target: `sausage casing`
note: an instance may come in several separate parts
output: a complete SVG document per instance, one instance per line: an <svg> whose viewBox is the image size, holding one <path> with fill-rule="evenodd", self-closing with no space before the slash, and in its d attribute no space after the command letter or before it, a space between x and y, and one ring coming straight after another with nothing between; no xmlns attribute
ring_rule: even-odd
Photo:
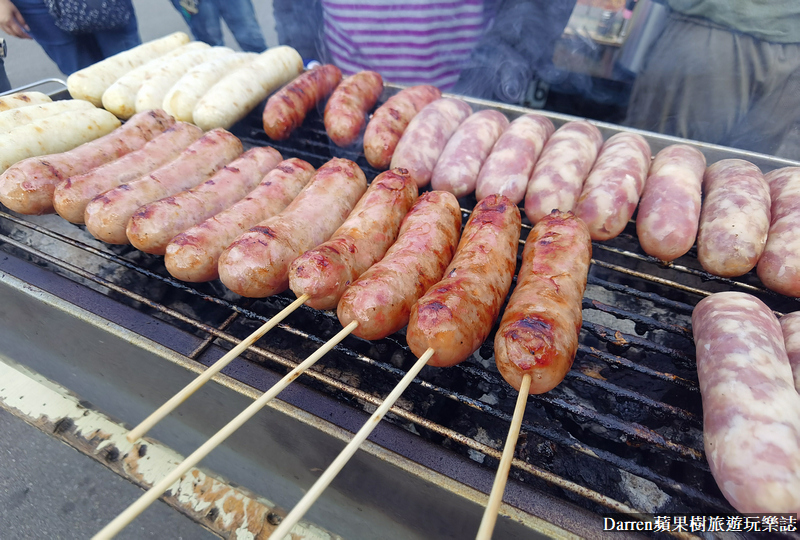
<svg viewBox="0 0 800 540"><path fill-rule="evenodd" d="M407 325L412 307L425 291L441 279L456 250L461 226L461 212L457 199L450 192L432 191L421 194L402 222L397 240L389 249L384 257L365 272L345 291L338 304L337 313L340 322L344 327L356 320L360 324L352 333L364 339L373 340L381 339L400 330Z"/></svg>
<svg viewBox="0 0 800 540"><path fill-rule="evenodd" d="M305 161L295 158L291 158L280 163L264 177L260 184L244 198L225 210L173 238L166 248L164 263L171 275L180 280L191 282L203 282L219 278L218 261L221 254L234 240L250 228L282 211L298 194L314 175L314 167Z"/></svg>
<svg viewBox="0 0 800 540"><path fill-rule="evenodd" d="M268 99L262 115L263 126L267 136L274 140L286 140L292 132L302 124L307 113L332 92L341 81L342 75L339 68L330 64L316 67L302 74L274 94Z"/></svg>
<svg viewBox="0 0 800 540"><path fill-rule="evenodd" d="M412 119L398 143L391 161L391 168L399 167L407 169L420 187L426 186L430 181L436 164L448 141L461 123L472 113L471 106L462 100L450 98L440 98L427 105Z"/></svg>
<svg viewBox="0 0 800 540"><path fill-rule="evenodd" d="M516 286L507 306L495 337L495 360L502 377L518 391L525 373L531 376L530 394L539 394L549 391L561 382L571 367L578 347L578 338L582 322L582 298L585 291L591 257L591 240L587 226L570 212L564 213L554 210L551 214L538 221L527 238Z"/></svg>
<svg viewBox="0 0 800 540"><path fill-rule="evenodd" d="M86 207L84 220L88 231L99 240L114 244L125 244L129 243L126 233L127 222L137 209L144 205L191 188L204 181L242 153L242 145L238 138L223 129L216 129L208 132L188 147L174 160L157 169L150 174L114 188L94 198Z"/></svg>
<svg viewBox="0 0 800 540"><path fill-rule="evenodd" d="M698 260L706 271L722 277L735 277L749 272L757 263L764 250L770 225L770 197L769 188L759 168L750 162L738 159L727 159L716 162L707 168L703 180L704 199L702 204L697 241Z"/></svg>
<svg viewBox="0 0 800 540"><path fill-rule="evenodd" d="M534 224L549 214L554 208L563 212L573 211L581 192L584 182L593 166L603 142L602 134L597 127L587 121L572 121L563 125L550 136L536 163L526 190L524 209L526 216Z"/></svg>
<svg viewBox="0 0 800 540"><path fill-rule="evenodd" d="M706 163L704 155L696 148L686 145L671 145L658 152L651 165L640 202L636 221L637 235L642 249L647 253L664 261L671 261L685 254L693 246L697 233L701 207L701 189Z"/></svg>
<svg viewBox="0 0 800 540"><path fill-rule="evenodd" d="M702 399L704 447L711 471L722 493L735 509L744 513L798 513L800 509L800 395L795 388L779 322L769 308L752 295L736 292L716 293L701 300L693 310L692 327L695 342L699 385Z"/></svg>
<svg viewBox="0 0 800 540"><path fill-rule="evenodd" d="M316 309L328 309L335 308L346 288L371 266L383 257L388 249L396 240L402 219L417 198L418 188L408 172L402 169L395 169L382 173L374 179L343 224L339 227L330 239L300 256L290 265L289 276L290 288L298 297L305 293L309 295L306 305Z"/></svg>
<svg viewBox="0 0 800 540"><path fill-rule="evenodd" d="M355 142L366 122L366 116L369 111L376 103L383 91L383 79L379 73L372 71L362 71L344 79L333 92L326 105L324 113L324 124L328 135L335 144L341 147L345 147Z"/></svg>
<svg viewBox="0 0 800 540"><path fill-rule="evenodd" d="M244 197L257 186L264 176L282 160L280 153L272 147L254 147L217 171L211 178L192 188L142 206L131 217L127 225L126 234L131 244L139 250L156 255L164 255L167 245L173 237L225 209Z"/></svg>
<svg viewBox="0 0 800 540"><path fill-rule="evenodd" d="M529 180L542 150L555 129L553 123L547 118L538 114L528 114L516 118L500 136L486 159L477 179L476 196L478 201L494 193L506 196L515 204L523 200Z"/></svg>
<svg viewBox="0 0 800 540"><path fill-rule="evenodd" d="M771 221L766 244L757 266L757 273L762 282L770 289L781 294L794 297L800 297L800 167L787 167L770 172L765 177L770 189L771 207Z"/></svg>
<svg viewBox="0 0 800 540"><path fill-rule="evenodd" d="M366 128L364 136L364 153L369 164L378 169L384 169L388 168L398 143L408 125L415 115L427 105L433 101L441 97L441 92L438 88L428 85L419 85L404 89L391 97L375 111Z"/></svg>
<svg viewBox="0 0 800 540"><path fill-rule="evenodd" d="M430 347L435 351L428 364L441 367L452 366L465 360L486 340L506 298L514 275L521 228L521 217L518 207L503 195L493 195L479 201L465 227L455 255L440 282L430 288L412 309L407 331L407 342L413 353L419 357Z"/></svg>
<svg viewBox="0 0 800 540"><path fill-rule="evenodd" d="M779 321L781 326L785 346L789 362L793 375L795 388L800 392L800 312L794 312L782 316Z"/></svg>
<svg viewBox="0 0 800 540"><path fill-rule="evenodd" d="M356 163L345 159L334 158L318 169L314 177L300 193L281 213L258 224L239 237L220 256L218 267L221 281L232 291L242 296L260 298L280 293L289 287L289 266L297 257L327 240L345 220L367 188L366 178Z"/></svg>
<svg viewBox="0 0 800 540"><path fill-rule="evenodd" d="M431 180L431 187L435 190L449 191L459 198L474 192L480 169L498 138L509 125L507 117L501 112L489 108L472 114L460 125L449 140L436 163Z"/></svg>

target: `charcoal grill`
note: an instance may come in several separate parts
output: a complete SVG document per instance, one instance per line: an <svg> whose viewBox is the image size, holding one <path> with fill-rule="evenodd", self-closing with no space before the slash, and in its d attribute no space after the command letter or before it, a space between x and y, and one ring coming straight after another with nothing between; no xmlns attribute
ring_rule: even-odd
<svg viewBox="0 0 800 540"><path fill-rule="evenodd" d="M583 306L584 319L576 361L562 384L549 393L529 399L495 538L600 537L604 513L733 513L716 486L703 453L701 408L690 323L691 310L700 299L716 291L737 290L755 294L779 314L800 308L798 301L766 290L753 273L731 280L703 272L694 249L669 265L652 258L639 248L633 220L618 238L593 244L593 259ZM0 293L5 303L0 334L1 353L62 384L131 427L138 423L173 393L293 300L291 292L260 300L242 299L218 283L186 284L169 277L161 258L136 251L130 246L105 246L93 240L84 229L53 216L31 217L0 209ZM463 364L445 369L426 367L370 439L308 514L306 519L346 538L467 538L475 535L509 426L516 396L493 365L493 335ZM355 432L414 361L402 331L375 343L349 336L202 464L276 502L277 508L290 509L344 445L348 432ZM246 405L340 329L335 313L302 307L230 366L151 433L153 437L183 453L191 452ZM359 143L343 150L329 143L318 111L287 141L276 143L266 139L257 110L232 129L247 146L272 145L286 157L300 157L319 167L333 156L354 159L371 179L379 173L366 163ZM709 163L732 157L750 160L765 172L800 162L643 132L654 152L679 141L702 149ZM465 97L475 110L492 107L513 118L530 110ZM606 138L621 130L619 126L597 123ZM469 197L460 200L465 220L476 201ZM574 118L545 112L557 126ZM531 226L524 219L520 253ZM400 88L388 84L382 102ZM107 342L131 352L118 354Z"/></svg>

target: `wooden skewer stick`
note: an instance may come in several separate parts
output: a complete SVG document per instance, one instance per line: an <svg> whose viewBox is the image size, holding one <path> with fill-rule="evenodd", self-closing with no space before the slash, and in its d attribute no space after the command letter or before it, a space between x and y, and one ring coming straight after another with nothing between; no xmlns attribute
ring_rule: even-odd
<svg viewBox="0 0 800 540"><path fill-rule="evenodd" d="M512 421L491 492L477 535L475 540L491 540L500 505L502 501L523 417L531 384L531 374L525 374L522 381L518 396Z"/></svg>
<svg viewBox="0 0 800 540"><path fill-rule="evenodd" d="M166 402L126 435L126 439L132 443L142 437L154 426L180 405L209 380L260 338L309 299L309 295L303 294L273 317L227 353L185 387Z"/></svg>
<svg viewBox="0 0 800 540"><path fill-rule="evenodd" d="M266 392L183 461L168 475L152 487L137 500L95 535L92 540L103 540L112 538L118 533L174 484L190 469L200 461L225 440L305 371L354 330L358 325L358 321L353 321L333 337Z"/></svg>
<svg viewBox="0 0 800 540"><path fill-rule="evenodd" d="M293 526L300 520L342 469L404 391L434 354L434 349L429 348L417 361L358 432L300 501L283 520L280 525L270 536L268 540L280 540L288 535Z"/></svg>

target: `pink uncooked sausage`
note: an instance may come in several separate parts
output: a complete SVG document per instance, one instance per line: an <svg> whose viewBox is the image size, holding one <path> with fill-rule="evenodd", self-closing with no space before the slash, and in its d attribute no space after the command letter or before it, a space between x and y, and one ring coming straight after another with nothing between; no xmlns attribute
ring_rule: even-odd
<svg viewBox="0 0 800 540"><path fill-rule="evenodd" d="M244 197L256 187L267 173L281 161L282 157L278 151L270 147L256 147L249 150L225 166L204 182L190 189L140 207L131 217L127 224L126 233L129 240L134 247L145 252L158 255L164 255L168 243L176 235L224 210Z"/></svg>
<svg viewBox="0 0 800 540"><path fill-rule="evenodd" d="M764 285L775 292L794 297L800 297L800 167L788 167L768 173L765 177L770 189L771 207L771 222L766 244L757 266L757 273Z"/></svg>
<svg viewBox="0 0 800 540"><path fill-rule="evenodd" d="M706 163L704 155L696 148L686 145L671 145L660 151L653 160L639 205L636 224L638 238L643 251L664 261L671 261L685 254L694 243L697 234L701 205L701 189Z"/></svg>
<svg viewBox="0 0 800 540"><path fill-rule="evenodd" d="M603 142L602 133L592 124L585 121L572 121L563 125L550 136L536 164L526 190L525 201L525 214L532 223L536 223L555 209L565 212L573 210L580 195L583 184L593 165Z"/></svg>
<svg viewBox="0 0 800 540"><path fill-rule="evenodd" d="M447 143L458 127L472 112L471 107L462 100L450 98L442 98L434 101L423 108L410 122L398 144L391 161L391 168L403 168L408 170L420 188L425 186L430 182L435 165Z"/></svg>
<svg viewBox="0 0 800 540"><path fill-rule="evenodd" d="M704 199L702 204L697 242L698 250L698 260L706 271L719 276L728 277L740 276L748 272L755 266L764 250L770 225L770 199L769 188L759 168L750 162L738 159L726 159L715 163L707 168L703 182Z"/></svg>
<svg viewBox="0 0 800 540"><path fill-rule="evenodd" d="M174 278L190 282L203 282L218 278L218 259L222 252L238 237L250 228L282 211L298 194L309 181L315 171L313 166L301 159L291 158L282 162L265 176L259 185L244 198L227 209L201 223L174 237L167 246L164 262L167 269Z"/></svg>
<svg viewBox="0 0 800 540"><path fill-rule="evenodd" d="M795 388L800 393L800 312L794 312L782 316L779 320L784 338L784 342L788 358L793 375Z"/></svg>
<svg viewBox="0 0 800 540"><path fill-rule="evenodd" d="M698 377L703 409L703 428L705 452L713 475L722 493L735 509L744 513L800 513L800 395L796 390L784 343L781 326L771 310L755 297L740 292L724 292L712 295L700 301L693 311L692 326L696 349Z"/></svg>
<svg viewBox="0 0 800 540"><path fill-rule="evenodd" d="M476 189L476 198L480 200L492 194L505 195L516 205L523 200L529 180L542 150L555 128L550 119L538 114L527 114L514 120L502 134L496 142L479 173Z"/></svg>
<svg viewBox="0 0 800 540"><path fill-rule="evenodd" d="M646 181L651 159L651 151L648 143L643 137L637 134L623 132L610 137L604 144L590 173L585 182L574 213L587 224L593 240L607 240L615 237L621 233L634 213Z"/></svg>
<svg viewBox="0 0 800 540"><path fill-rule="evenodd" d="M447 143L433 171L430 186L435 190L449 191L459 198L474 192L480 169L498 138L509 124L507 117L499 111L486 109L472 114L460 125Z"/></svg>
<svg viewBox="0 0 800 540"><path fill-rule="evenodd" d="M314 177L298 195L281 213L258 224L235 240L220 256L218 268L222 284L241 296L261 298L279 293L289 288L289 266L297 257L327 240L345 220L367 188L366 178L356 163L346 159L334 158L318 169Z"/></svg>
<svg viewBox="0 0 800 540"><path fill-rule="evenodd" d="M303 294L309 295L306 305L316 309L328 309L335 308L346 288L374 263L381 259L397 237L402 219L417 198L418 187L405 169L392 169L381 174L373 180L366 192L353 209L349 216L329 240L301 255L290 265L289 276L290 289L299 297Z"/></svg>
<svg viewBox="0 0 800 540"><path fill-rule="evenodd" d="M360 324L352 333L364 339L372 340L381 339L400 330L407 325L412 307L428 288L440 280L452 258L457 246L461 227L461 212L458 202L451 193L440 191L431 191L421 195L402 222L397 241L390 247L384 258L368 269L345 292L338 305L337 314L343 327L356 320Z"/></svg>

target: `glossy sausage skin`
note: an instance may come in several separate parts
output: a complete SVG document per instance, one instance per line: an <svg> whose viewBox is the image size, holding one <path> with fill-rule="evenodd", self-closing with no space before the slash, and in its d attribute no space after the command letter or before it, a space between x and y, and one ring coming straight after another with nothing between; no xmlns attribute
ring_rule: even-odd
<svg viewBox="0 0 800 540"><path fill-rule="evenodd" d="M476 197L480 200L494 194L505 195L515 204L523 200L529 180L542 150L555 129L553 123L547 118L538 114L529 114L516 118L500 136L483 165L477 180Z"/></svg>
<svg viewBox="0 0 800 540"><path fill-rule="evenodd" d="M702 399L704 448L711 471L722 493L735 509L744 513L800 513L800 394L796 391L780 324L770 309L754 296L738 292L716 293L701 300L693 310L692 325L696 351L699 387Z"/></svg>
<svg viewBox="0 0 800 540"><path fill-rule="evenodd" d="M262 117L264 130L269 137L274 140L286 140L292 132L302 124L307 113L332 92L341 81L342 75L339 68L330 64L316 67L302 74L281 89L268 99Z"/></svg>
<svg viewBox="0 0 800 540"><path fill-rule="evenodd" d="M364 136L364 153L369 164L378 169L384 169L388 168L398 143L409 123L418 112L431 102L441 97L441 92L438 88L428 85L419 85L404 89L391 97L376 110L368 124Z"/></svg>
<svg viewBox="0 0 800 540"><path fill-rule="evenodd" d="M306 252L295 260L290 267L289 274L290 287L296 296L309 295L306 305L316 309L334 309L346 288L374 263L381 259L397 237L402 219L417 198L418 188L405 169L395 169L384 172L375 178L343 224L337 230L329 240Z"/></svg>
<svg viewBox="0 0 800 540"><path fill-rule="evenodd" d="M298 194L314 175L314 167L305 161L295 158L291 158L282 162L265 176L259 185L243 199L218 214L174 237L167 246L164 261L166 268L173 277L187 282L204 282L219 278L218 261L221 254L234 240L250 228L282 211Z"/></svg>
<svg viewBox="0 0 800 540"><path fill-rule="evenodd" d="M242 152L242 145L238 138L223 129L214 129L190 145L175 159L149 174L105 192L92 200L86 207L85 220L87 230L98 239L111 244L125 244L129 243L126 233L127 222L138 208L144 205L191 188L206 180Z"/></svg>
<svg viewBox="0 0 800 540"><path fill-rule="evenodd" d="M535 224L555 209L565 212L573 211L581 192L584 182L592 168L603 142L602 133L592 124L585 121L572 121L563 125L550 136L535 166L526 190L525 201L525 214L531 222Z"/></svg>
<svg viewBox="0 0 800 540"><path fill-rule="evenodd" d="M474 192L480 169L498 138L509 125L509 121L503 113L489 108L472 114L459 126L445 147L434 168L431 180L431 187L436 190L449 191L459 198Z"/></svg>
<svg viewBox="0 0 800 540"><path fill-rule="evenodd" d="M334 158L321 167L310 182L300 193L281 213L258 224L242 235L221 254L218 266L221 282L232 291L242 296L260 298L283 292L289 285L289 267L296 258L327 240L345 220L367 188L366 178L356 163L345 159Z"/></svg>
<svg viewBox="0 0 800 540"><path fill-rule="evenodd" d="M622 232L635 211L645 184L651 160L651 150L646 140L638 134L623 132L610 137L604 144L590 173L585 182L574 213L586 223L593 240L606 240L616 237Z"/></svg>
<svg viewBox="0 0 800 540"><path fill-rule="evenodd" d="M702 204L697 242L698 260L706 271L722 277L735 277L749 272L757 263L764 250L770 225L770 197L769 188L759 168L750 162L737 159L725 159L717 162L707 168L703 180L704 199Z"/></svg>
<svg viewBox="0 0 800 540"><path fill-rule="evenodd" d="M578 339L582 322L582 298L585 291L591 257L591 240L587 226L570 212L564 213L554 210L551 214L539 220L527 238L516 286L507 306L495 337L495 360L502 377L513 387L519 391L524 375L529 374L531 378L530 394L539 394L549 391L561 382L571 367L578 347Z"/></svg>
<svg viewBox="0 0 800 540"><path fill-rule="evenodd" d="M185 149L203 135L203 131L192 124L178 122L170 128L147 143L142 148L82 174L71 176L56 186L53 199L55 209L59 215L73 223L83 224L85 209L88 203L99 194L148 174L177 157Z"/></svg>
<svg viewBox="0 0 800 540"><path fill-rule="evenodd" d="M671 261L685 254L695 242L699 221L701 206L701 189L706 163L704 155L696 148L686 145L671 145L658 152L651 165L640 202L636 221L637 235L642 249L647 253L664 261Z"/></svg>
<svg viewBox="0 0 800 540"><path fill-rule="evenodd" d="M366 121L366 116L376 103L383 91L383 81L381 75L372 71L362 71L344 79L334 91L327 103L324 113L324 124L328 135L335 144L341 147L349 146L357 140Z"/></svg>
<svg viewBox="0 0 800 540"><path fill-rule="evenodd" d="M781 326L785 346L790 366L792 370L795 388L800 392L800 312L794 312L782 316L779 321Z"/></svg>
<svg viewBox="0 0 800 540"><path fill-rule="evenodd" d="M403 220L397 240L389 249L384 257L365 272L345 291L338 305L337 312L340 323L345 326L356 320L360 324L352 333L364 339L375 340L384 338L400 330L407 325L412 307L425 291L441 279L456 250L461 227L461 211L457 200L451 193L440 191L430 191L420 196Z"/></svg>
<svg viewBox="0 0 800 540"><path fill-rule="evenodd" d="M168 243L176 235L224 210L244 197L257 186L264 176L282 160L280 153L271 147L254 147L226 165L204 182L187 190L142 206L131 217L127 225L126 234L131 244L139 250L156 255L164 255Z"/></svg>
<svg viewBox="0 0 800 540"><path fill-rule="evenodd" d="M471 107L462 100L450 98L442 98L432 102L426 106L412 119L399 142L391 161L391 168L398 167L408 169L420 188L426 186L430 181L436 164L447 143L458 127L471 113Z"/></svg>
<svg viewBox="0 0 800 540"><path fill-rule="evenodd" d="M412 309L407 331L407 342L413 353L419 357L431 347L435 352L428 363L433 366L446 367L462 362L481 346L488 336L506 298L515 272L521 225L520 210L506 196L492 195L477 203L465 227L455 255L440 282L430 288Z"/></svg>
<svg viewBox="0 0 800 540"><path fill-rule="evenodd" d="M4 172L0 181L7 186L14 186L13 189L4 188L5 201L14 201L14 206L6 203L12 210L26 214L42 214L54 212L53 197L56 186L62 181L71 176L81 174L141 148L149 141L162 133L175 123L174 119L162 110L152 110L135 115L127 122L107 135L63 153L28 158L17 163Z"/></svg>
<svg viewBox="0 0 800 540"><path fill-rule="evenodd" d="M794 297L800 297L800 167L787 167L770 172L765 177L770 189L771 207L771 222L766 244L757 266L757 273L762 282L770 289L781 294Z"/></svg>

